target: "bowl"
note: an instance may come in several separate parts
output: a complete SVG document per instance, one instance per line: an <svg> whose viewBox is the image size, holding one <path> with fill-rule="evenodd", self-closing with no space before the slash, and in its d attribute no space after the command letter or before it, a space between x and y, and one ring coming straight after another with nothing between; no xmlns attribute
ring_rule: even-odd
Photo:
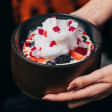
<svg viewBox="0 0 112 112"><path fill-rule="evenodd" d="M16 29L12 37L11 44L11 62L12 76L18 88L25 94L36 98L40 98L46 94L53 93L65 92L67 87L70 82L71 81L75 78L82 75L87 74L99 68L100 67L101 59L101 46L102 44L101 35L100 33L94 25L87 21L83 19L78 17L65 14L57 13L52 13L54 14L49 14L37 16L33 17L26 21L20 24ZM88 58L80 62L71 64L63 65L52 65L54 66L43 64L37 63L32 61L25 57L22 51L23 44L25 41L30 31L34 30L37 26L40 26L43 21L48 18L54 16L59 19L72 19L78 22L79 24L90 37L91 39L95 45L94 51L92 53Z"/></svg>

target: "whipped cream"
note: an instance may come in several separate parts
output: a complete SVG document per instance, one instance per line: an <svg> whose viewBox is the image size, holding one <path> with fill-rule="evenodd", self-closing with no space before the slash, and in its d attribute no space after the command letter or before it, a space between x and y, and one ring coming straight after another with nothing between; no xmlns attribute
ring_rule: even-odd
<svg viewBox="0 0 112 112"><path fill-rule="evenodd" d="M79 26L77 22L73 20L67 19L69 20L57 19L55 17L53 18L49 18L47 19L43 22L41 28L40 26L38 27L32 32L34 35L32 39L35 42L34 45L37 48L33 51L32 52L32 56L39 58L41 57L48 58L55 58L61 55L64 55L69 54L70 50L73 50L79 46L85 48L87 48L87 45L83 42L82 33L79 28ZM81 40L80 41L78 44L77 39Z"/></svg>

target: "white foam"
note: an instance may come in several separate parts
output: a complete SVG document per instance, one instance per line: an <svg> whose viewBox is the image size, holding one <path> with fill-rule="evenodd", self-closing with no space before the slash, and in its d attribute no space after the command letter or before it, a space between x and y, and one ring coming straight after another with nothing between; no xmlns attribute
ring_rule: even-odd
<svg viewBox="0 0 112 112"><path fill-rule="evenodd" d="M77 44L77 38L81 38L79 39L82 40L82 33L79 31L78 24L76 21L72 20L65 20L53 18L49 18L47 19L42 23L42 27L36 27L38 28L34 31L35 37L34 35L33 39L35 42L36 50L32 52L32 56L34 56L38 58L40 57L49 58L56 58L56 57L61 55L68 54L70 50L71 50L75 49L78 45ZM47 36L49 37L45 38L44 35L40 35L38 32L38 29L41 28L45 31L46 30L47 32ZM60 31L59 32L55 32L52 30L54 26L58 26L60 29ZM49 46L51 42L52 41L56 41L56 45L52 46L54 47L49 47ZM77 28L73 31L74 32L68 30L70 26ZM80 44L81 48L82 46L86 48L87 46L86 44L82 43ZM68 21L72 21L72 22L69 26ZM39 49L41 46L42 50L40 52Z"/></svg>

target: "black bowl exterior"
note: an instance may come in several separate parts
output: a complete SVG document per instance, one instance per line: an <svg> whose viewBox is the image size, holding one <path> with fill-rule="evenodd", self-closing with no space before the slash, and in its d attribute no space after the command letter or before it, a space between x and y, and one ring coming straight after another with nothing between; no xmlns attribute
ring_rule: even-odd
<svg viewBox="0 0 112 112"><path fill-rule="evenodd" d="M11 51L11 57L13 78L16 82L17 85L23 92L35 97L39 98L46 94L53 93L57 93L66 91L66 89L70 81L71 81L75 78L83 74L87 74L87 73L91 72L100 67L101 57L101 36L99 32L99 30L98 32L95 26L90 23L84 20L77 17L75 17L63 14L46 14L48 15L37 16L30 19L21 24L17 29L14 34L12 38L11 45L12 46ZM42 21L43 21L49 17L53 17L51 16L56 16L56 18L63 19L73 19L79 22L79 23L84 29L91 38L95 45L95 49L92 55L87 59L81 62L67 65L51 66L35 63L23 56L22 49L23 44L26 39L29 32L31 30L35 29L36 27L41 25Z"/></svg>

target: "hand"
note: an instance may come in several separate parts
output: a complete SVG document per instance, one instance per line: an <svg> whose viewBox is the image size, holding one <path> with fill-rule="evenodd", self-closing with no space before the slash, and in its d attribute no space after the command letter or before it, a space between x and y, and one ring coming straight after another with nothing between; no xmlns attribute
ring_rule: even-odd
<svg viewBox="0 0 112 112"><path fill-rule="evenodd" d="M92 18L90 14L87 14L89 13L83 10L79 10L71 13L70 14L70 15L80 17L90 22L96 26L100 26L99 25L96 20L95 17L94 19L92 15Z"/></svg>
<svg viewBox="0 0 112 112"><path fill-rule="evenodd" d="M57 94L49 94L43 97L44 100L57 101L61 102L62 101L66 101L68 102L68 106L69 108L73 108L81 106L86 104L90 102L100 100L110 95L111 93L112 95L112 64L110 65L109 65L105 67L95 71L87 75L83 76L81 76L73 80L68 86L68 89L67 87L68 92L61 93Z"/></svg>
<svg viewBox="0 0 112 112"><path fill-rule="evenodd" d="M75 11L70 14L77 16L78 16L85 19L89 21L95 25L99 27L101 25L109 19L112 15L112 0L107 0L109 1L105 0L89 0L89 2L87 3L82 7L76 11Z"/></svg>

